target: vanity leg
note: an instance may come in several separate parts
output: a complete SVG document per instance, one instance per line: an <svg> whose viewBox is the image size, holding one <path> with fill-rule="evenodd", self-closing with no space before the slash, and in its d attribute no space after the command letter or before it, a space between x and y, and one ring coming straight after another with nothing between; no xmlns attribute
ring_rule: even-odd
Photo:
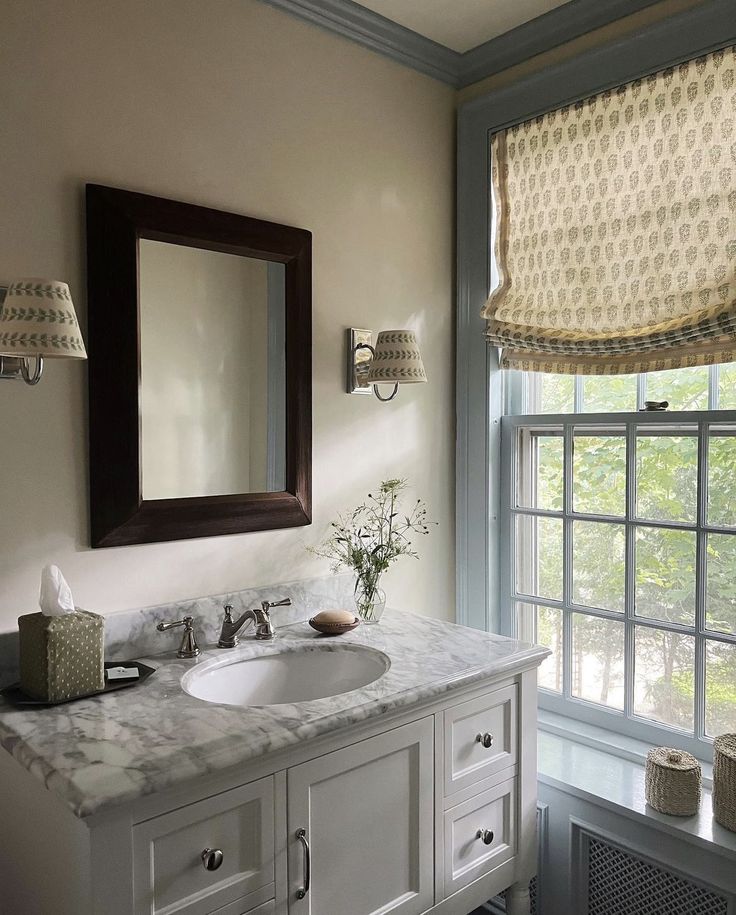
<svg viewBox="0 0 736 915"><path fill-rule="evenodd" d="M530 915L531 909L531 900L529 887L528 883L517 883L508 888L505 895L507 915Z"/></svg>

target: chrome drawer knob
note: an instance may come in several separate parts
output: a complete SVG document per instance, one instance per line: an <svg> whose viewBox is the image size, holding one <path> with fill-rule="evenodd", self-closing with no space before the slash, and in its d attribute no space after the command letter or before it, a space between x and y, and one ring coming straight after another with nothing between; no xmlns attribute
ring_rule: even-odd
<svg viewBox="0 0 736 915"><path fill-rule="evenodd" d="M478 733L476 736L476 742L481 743L483 747L487 749L492 747L493 743L493 735L487 732L483 734Z"/></svg>
<svg viewBox="0 0 736 915"><path fill-rule="evenodd" d="M486 845L491 845L494 839L494 835L493 831L488 830L484 829L479 829L477 832L476 837L482 841Z"/></svg>
<svg viewBox="0 0 736 915"><path fill-rule="evenodd" d="M200 855L205 869L209 871L215 871L222 865L224 858L223 853L221 849L215 849L205 848Z"/></svg>

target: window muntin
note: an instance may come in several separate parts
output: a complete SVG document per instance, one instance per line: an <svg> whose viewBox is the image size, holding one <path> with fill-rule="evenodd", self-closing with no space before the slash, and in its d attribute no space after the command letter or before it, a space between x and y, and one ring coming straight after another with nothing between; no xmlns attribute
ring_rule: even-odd
<svg viewBox="0 0 736 915"><path fill-rule="evenodd" d="M650 728L656 740L655 728L667 728L671 738L704 742L736 724L736 413L618 413L616 417L587 414L506 416L501 420L510 479L503 506L515 533L509 597L515 633L550 647L554 655L540 669L541 703L559 711L561 701L603 713L607 725L616 727L610 716ZM690 396L712 403L720 372L709 369L703 395L701 379L689 378ZM572 378L573 407L581 402L584 379ZM648 378L635 378L638 403L645 395ZM531 375L528 394L541 395Z"/></svg>

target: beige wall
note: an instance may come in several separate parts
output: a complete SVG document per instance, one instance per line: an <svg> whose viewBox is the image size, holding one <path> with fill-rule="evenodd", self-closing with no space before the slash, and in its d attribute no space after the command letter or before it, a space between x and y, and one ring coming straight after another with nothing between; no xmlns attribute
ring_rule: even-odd
<svg viewBox="0 0 736 915"><path fill-rule="evenodd" d="M309 528L93 551L88 548L86 366L53 361L37 388L0 383L0 629L14 629L17 614L35 607L40 567L48 561L60 564L81 607L108 611L326 573L326 565L307 554L337 510L351 506L384 476L407 476L441 525L420 544L421 562L405 559L386 579L391 603L449 619L454 613L453 207L454 93L443 85L253 0L31 0L4 0L0 63L0 189L0 282L25 274L68 280L85 323L83 184L90 180L306 227L314 232L314 525ZM393 404L343 394L343 329L350 325L378 328L407 325L416 329L421 340L430 384L404 389Z"/></svg>

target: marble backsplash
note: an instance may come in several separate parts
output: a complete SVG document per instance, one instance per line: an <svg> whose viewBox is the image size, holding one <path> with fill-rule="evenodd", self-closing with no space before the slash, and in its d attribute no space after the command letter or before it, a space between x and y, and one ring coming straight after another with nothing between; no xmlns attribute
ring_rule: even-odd
<svg viewBox="0 0 736 915"><path fill-rule="evenodd" d="M354 578L349 574L341 574L262 587L113 613L105 616L105 659L110 661L135 659L177 649L181 638L182 628L160 633L155 626L159 621L176 621L187 615L194 617L193 627L200 647L214 644L219 637L224 604L232 604L235 618L246 609L258 607L263 599L275 601L289 597L292 606L275 608L271 613L275 627L305 620L321 609L354 608L353 592ZM16 632L0 633L0 688L18 680L18 636Z"/></svg>

